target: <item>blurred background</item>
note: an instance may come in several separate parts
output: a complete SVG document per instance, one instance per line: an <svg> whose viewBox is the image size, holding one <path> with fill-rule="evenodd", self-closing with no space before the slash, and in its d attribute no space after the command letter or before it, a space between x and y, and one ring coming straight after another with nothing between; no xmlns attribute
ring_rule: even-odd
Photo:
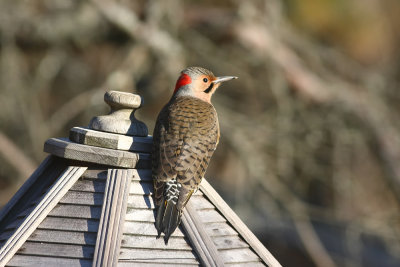
<svg viewBox="0 0 400 267"><path fill-rule="evenodd" d="M108 108L102 100L105 90L119 90L137 93L144 97L145 105L136 114L152 131L157 113L170 97L181 68L193 65L209 68L217 75L235 75L241 78L223 85L212 100L219 114L222 137L206 176L216 189L284 266L400 266L400 90L400 2L396 0L218 0L109 1L35 0L26 1L1 0L0 5L0 206L4 205L44 158L43 143L50 137L68 136L69 129L74 126L85 126L93 116L108 113Z"/></svg>

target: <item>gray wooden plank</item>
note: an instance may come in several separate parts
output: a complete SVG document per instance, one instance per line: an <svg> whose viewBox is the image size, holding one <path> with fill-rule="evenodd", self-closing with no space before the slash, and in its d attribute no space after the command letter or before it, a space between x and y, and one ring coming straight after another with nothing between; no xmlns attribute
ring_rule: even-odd
<svg viewBox="0 0 400 267"><path fill-rule="evenodd" d="M152 181L145 181L133 180L131 183L129 192L131 196L132 195L144 195L151 196L153 193L153 185ZM198 190L192 195L195 196L201 196L204 194L199 190Z"/></svg>
<svg viewBox="0 0 400 267"><path fill-rule="evenodd" d="M274 257L248 228L241 220L236 214L214 189L204 178L200 185L200 189L224 216L234 228L252 248L265 263L269 266L277 267L281 266L280 264Z"/></svg>
<svg viewBox="0 0 400 267"><path fill-rule="evenodd" d="M69 192L65 194L65 196L61 199L59 203L62 204L74 204L85 205L89 205L94 206L92 205L101 206L103 203L104 193L98 193L73 191L69 191Z"/></svg>
<svg viewBox="0 0 400 267"><path fill-rule="evenodd" d="M77 232L67 231L53 230L37 229L28 239L28 241L33 241L47 243L75 244L76 245L90 245L94 246L96 242L96 238L97 234L88 232Z"/></svg>
<svg viewBox="0 0 400 267"><path fill-rule="evenodd" d="M243 267L241 266L246 267L264 267L267 265L260 261L251 261L253 262L248 262L232 263L225 263L226 266L230 266Z"/></svg>
<svg viewBox="0 0 400 267"><path fill-rule="evenodd" d="M55 217L80 218L93 219L99 219L101 215L101 206L78 205L67 204L59 204L48 214Z"/></svg>
<svg viewBox="0 0 400 267"><path fill-rule="evenodd" d="M129 221L148 222L155 222L155 215L154 210L149 208L147 209L142 209L132 208L128 207L125 219Z"/></svg>
<svg viewBox="0 0 400 267"><path fill-rule="evenodd" d="M153 208L149 208L147 207L147 203L145 198L141 199L142 198L137 198L140 200L134 204L129 204L128 202L128 208L127 210L125 219L129 221L148 222L155 222L155 212ZM213 220L214 212L210 211L206 212L208 211L204 209L199 212L200 216L203 216L203 212L208 214L205 215L208 216L207 220ZM208 208L208 206L207 202L204 202L202 200L199 206ZM216 222L225 222L224 218L220 218L215 221ZM192 196L191 200L196 198L196 196ZM211 212L211 218L208 213L209 213Z"/></svg>
<svg viewBox="0 0 400 267"><path fill-rule="evenodd" d="M61 257L81 259L92 259L94 251L94 246L88 246L65 244L53 244L36 242L26 241L20 248L16 254L25 255L50 256L56 256Z"/></svg>
<svg viewBox="0 0 400 267"><path fill-rule="evenodd" d="M128 207L126 215L126 219L132 221L141 221L154 222L155 215L153 210L154 208L154 203L152 198L148 197L140 196L132 197L128 200ZM194 202L193 205L200 209L209 209L214 208L212 204L202 196L193 195L190 200ZM224 221L222 218L217 221ZM150 207L148 206L150 203Z"/></svg>
<svg viewBox="0 0 400 267"><path fill-rule="evenodd" d="M150 262L161 263L165 262L174 263L192 263L196 264L198 262L195 254L191 251L170 250L148 249L139 249L125 248L121 248L119 261L131 261Z"/></svg>
<svg viewBox="0 0 400 267"><path fill-rule="evenodd" d="M130 136L126 135L100 131L94 130L87 128L79 127L75 127L70 130L69 138L73 141L77 143L93 146L108 148L116 150L125 150L135 152L142 152L151 153L152 145L152 137L148 136L144 137L134 136Z"/></svg>
<svg viewBox="0 0 400 267"><path fill-rule="evenodd" d="M244 248L248 248L250 246L245 242L238 236L214 236L212 239L214 243L219 250L230 249Z"/></svg>
<svg viewBox="0 0 400 267"><path fill-rule="evenodd" d="M115 266L118 261L119 253L123 231L123 226L125 219L125 215L127 208L127 202L129 191L128 187L131 181L132 173L131 169L108 169L107 179L104 196L104 203L100 220L93 261L93 266L101 267L102 266Z"/></svg>
<svg viewBox="0 0 400 267"><path fill-rule="evenodd" d="M155 207L154 201L152 197L153 196L147 195L137 194L133 194L128 196L128 208L147 209L154 209ZM213 214L215 210L213 208L214 207L209 205L205 202L200 200L196 202L199 204L199 208L207 209L211 208L213 209L208 211L207 210L203 210L200 212L205 214L203 216L205 220L210 220L213 218L209 217L214 215L217 216L217 214ZM219 214L219 218L215 217L216 221L225 221L225 219L220 215ZM138 186L135 187L138 188ZM193 196L194 197L198 195Z"/></svg>
<svg viewBox="0 0 400 267"><path fill-rule="evenodd" d="M0 266L7 263L26 240L34 231L36 228L45 218L58 202L79 178L87 168L85 167L77 167L69 166L55 182L46 193L46 194L41 200L35 208L7 241L4 246L0 250Z"/></svg>
<svg viewBox="0 0 400 267"><path fill-rule="evenodd" d="M106 148L96 147L75 143L66 138L49 138L44 145L44 151L53 155L64 158L81 161L126 168L150 167L151 163L150 154L142 153L137 153L119 150L115 150Z"/></svg>
<svg viewBox="0 0 400 267"><path fill-rule="evenodd" d="M223 259L225 264L230 263L236 263L255 262L260 261L260 258L249 248L241 248L239 249L220 250L219 253Z"/></svg>
<svg viewBox="0 0 400 267"><path fill-rule="evenodd" d="M18 266L24 266L28 267L35 266L45 266L70 267L68 266L75 267L92 267L92 260L76 259L64 258L43 256L25 255L20 255L16 254L6 265L11 267Z"/></svg>
<svg viewBox="0 0 400 267"><path fill-rule="evenodd" d="M153 209L142 209L128 208L126 216L126 222L132 223L137 223L138 227L142 227L141 223L144 224L150 225L154 228L155 216ZM236 231L224 221L218 222L205 223L205 228L209 236L234 236L239 234ZM152 232L155 236L157 233L155 229Z"/></svg>
<svg viewBox="0 0 400 267"><path fill-rule="evenodd" d="M209 223L205 224L206 231L207 231L210 236L231 236L238 235L238 233L229 225L225 222L216 222L214 223Z"/></svg>
<svg viewBox="0 0 400 267"><path fill-rule="evenodd" d="M96 192L100 193L104 193L105 187L105 181L99 180L100 179L95 180L80 178L73 186L70 190L71 191L91 192L93 193Z"/></svg>
<svg viewBox="0 0 400 267"><path fill-rule="evenodd" d="M144 195L152 195L153 193L153 186L152 182L142 181L132 181L130 185L130 187L129 194Z"/></svg>
<svg viewBox="0 0 400 267"><path fill-rule="evenodd" d="M213 209L205 209L203 210L198 210L198 213L200 218L203 223L211 223L222 222L226 222L226 220L217 210Z"/></svg>
<svg viewBox="0 0 400 267"><path fill-rule="evenodd" d="M151 182L153 181L152 176L151 177L152 172L150 168L145 168L147 169L134 169L133 171L133 175L132 180L135 181L146 181Z"/></svg>
<svg viewBox="0 0 400 267"><path fill-rule="evenodd" d="M107 177L107 169L90 169L90 168L86 170L82 176L82 178L88 179L92 179L101 180L105 181Z"/></svg>
<svg viewBox="0 0 400 267"><path fill-rule="evenodd" d="M152 197L147 195L129 195L128 198L128 208L148 209L150 208L153 209L155 208L154 202Z"/></svg>
<svg viewBox="0 0 400 267"><path fill-rule="evenodd" d="M162 263L146 262L141 262L137 261L135 262L129 261L123 262L125 261L120 261L117 266L119 267L123 267L140 266L138 267L145 266L157 267L174 266L178 266L187 267L192 266L192 267L196 266L200 266L199 263L165 263L167 262Z"/></svg>
<svg viewBox="0 0 400 267"><path fill-rule="evenodd" d="M199 217L195 208L192 204L192 202L188 202L182 216L182 226L187 237L189 239L192 246L197 255L201 265L206 266L215 267L219 266L223 266L223 260L220 256L217 249L212 240L208 235L204 226Z"/></svg>
<svg viewBox="0 0 400 267"><path fill-rule="evenodd" d="M67 231L75 231L88 232L97 233L99 224L98 220L87 219L75 218L63 218L48 216L38 227L38 229L60 230Z"/></svg>
<svg viewBox="0 0 400 267"><path fill-rule="evenodd" d="M122 239L122 247L129 248L146 248L161 249L188 250L192 250L191 246L189 245L187 240L183 237L178 237L174 236L169 239L168 245L166 245L163 238L157 238L153 234L152 236L136 235L125 233Z"/></svg>
<svg viewBox="0 0 400 267"><path fill-rule="evenodd" d="M134 260L136 259L131 260L127 260L123 259L119 261L118 266L170 266L200 266L200 263L194 260L190 259L159 259L149 260L143 259Z"/></svg>
<svg viewBox="0 0 400 267"><path fill-rule="evenodd" d="M141 235L152 236L156 237L158 233L155 227L154 223L140 222L125 221L124 226L124 231L122 231L126 234L130 234ZM172 235L172 237L183 237L184 235L181 230L179 226Z"/></svg>
<svg viewBox="0 0 400 267"><path fill-rule="evenodd" d="M88 229L89 222L86 219L81 228L73 226L77 224L76 219L71 220L68 224L65 222L66 218L61 220L61 225L58 220L58 222L55 226L54 222L52 226L57 229L52 228L52 229L42 227L42 224L38 226L38 229L26 240L36 241L51 242L71 244L85 244L84 242L90 242L86 244L89 244L93 245L95 244L97 228L93 227L93 231L91 232L84 233L84 229ZM2 233L0 236L0 240L3 241L9 238L14 233L15 229L11 229ZM65 227L59 227L63 224L69 228L69 230ZM98 221L94 224L98 226ZM79 239L81 241L74 241Z"/></svg>
<svg viewBox="0 0 400 267"><path fill-rule="evenodd" d="M202 212L198 210L213 209L215 209L214 205L206 199L203 195L196 194L192 196L189 201L190 201L195 208L200 212ZM198 192L200 192L199 190Z"/></svg>

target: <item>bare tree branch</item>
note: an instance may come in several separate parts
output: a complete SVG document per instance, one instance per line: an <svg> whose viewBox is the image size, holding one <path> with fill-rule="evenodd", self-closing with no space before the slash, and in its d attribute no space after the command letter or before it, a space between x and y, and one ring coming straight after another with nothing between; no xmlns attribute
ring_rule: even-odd
<svg viewBox="0 0 400 267"><path fill-rule="evenodd" d="M22 150L15 145L13 141L12 141L5 135L0 131L0 152L4 159L11 165L12 165L19 174L21 179L25 179L29 177L33 172L36 168L37 164L28 157L25 154Z"/></svg>

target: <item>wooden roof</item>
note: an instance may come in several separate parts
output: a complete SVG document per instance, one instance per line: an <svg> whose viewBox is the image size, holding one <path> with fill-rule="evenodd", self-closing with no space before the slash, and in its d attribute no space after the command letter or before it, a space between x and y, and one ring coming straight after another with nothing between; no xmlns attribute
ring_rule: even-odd
<svg viewBox="0 0 400 267"><path fill-rule="evenodd" d="M149 153L151 146L151 137L135 138L128 138L124 135L105 133L83 128L72 128L69 139L50 139L45 146L45 150L51 154L39 167L4 208L0 213L0 266L103 266L184 265L221 266L225 265L250 266L281 266L215 191L205 179L197 192L193 195L184 212L181 225L172 235L167 246L162 238L156 239L154 203L152 197L153 188L149 160ZM100 136L113 141L102 147L97 143ZM119 156L133 159L134 163L127 167L127 161L119 160Z"/></svg>

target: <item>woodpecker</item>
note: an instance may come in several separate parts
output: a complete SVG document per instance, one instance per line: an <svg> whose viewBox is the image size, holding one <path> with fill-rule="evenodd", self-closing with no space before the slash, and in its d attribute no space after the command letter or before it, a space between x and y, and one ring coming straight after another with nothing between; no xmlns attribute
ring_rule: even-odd
<svg viewBox="0 0 400 267"><path fill-rule="evenodd" d="M221 83L238 78L234 76L217 77L210 71L200 67L189 67L180 72L172 97L159 113L153 133L152 168L152 176L154 184L154 198L156 209L156 220L155 225L158 232L158 238L164 232L164 241L168 245L168 239L180 223L182 212L191 195L196 191L207 168L211 157L217 146L220 134L217 112L211 102L211 98Z"/></svg>

